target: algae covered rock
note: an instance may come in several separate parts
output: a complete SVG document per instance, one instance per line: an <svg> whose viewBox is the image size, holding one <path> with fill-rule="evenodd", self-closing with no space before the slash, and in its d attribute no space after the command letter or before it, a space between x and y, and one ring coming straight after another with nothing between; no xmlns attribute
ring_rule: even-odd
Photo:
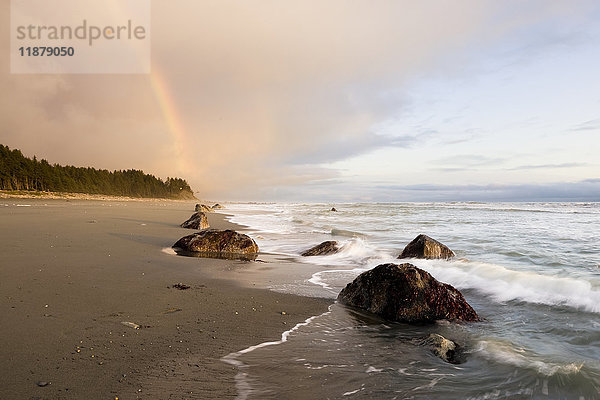
<svg viewBox="0 0 600 400"><path fill-rule="evenodd" d="M196 204L195 209L196 212L211 212L213 211L212 207L208 206L204 204Z"/></svg>
<svg viewBox="0 0 600 400"><path fill-rule="evenodd" d="M402 252L398 257L398 259L409 258L436 259L448 259L455 256L454 252L446 246L438 241L424 234L420 234L404 248Z"/></svg>
<svg viewBox="0 0 600 400"><path fill-rule="evenodd" d="M432 352L437 356L443 360L450 363L456 364L461 363L457 356L458 351L459 347L456 343L448 339L443 336L438 334L432 333L427 338L422 341L422 345L429 347Z"/></svg>
<svg viewBox="0 0 600 400"><path fill-rule="evenodd" d="M254 258L252 257L238 257L241 256L256 256L259 250L258 246L249 236L230 230L225 230L207 229L184 237L180 239L173 245L173 249L180 254L194 256L202 256L216 258Z"/></svg>
<svg viewBox="0 0 600 400"><path fill-rule="evenodd" d="M182 228L193 229L206 229L210 227L207 217L204 212L196 212L187 220L180 225Z"/></svg>
<svg viewBox="0 0 600 400"><path fill-rule="evenodd" d="M479 317L460 292L452 286L438 281L427 272L409 263L403 264L383 264L363 273L345 287L339 294L337 299L340 303L366 310L389 320L394 321L413 323L424 323L444 320L478 321Z"/></svg>
<svg viewBox="0 0 600 400"><path fill-rule="evenodd" d="M336 241L325 241L301 253L302 256L318 256L334 254L339 251L338 242Z"/></svg>

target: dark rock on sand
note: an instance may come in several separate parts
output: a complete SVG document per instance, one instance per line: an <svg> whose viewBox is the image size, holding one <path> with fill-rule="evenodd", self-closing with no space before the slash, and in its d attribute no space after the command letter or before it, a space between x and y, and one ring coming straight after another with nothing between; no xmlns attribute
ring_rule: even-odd
<svg viewBox="0 0 600 400"><path fill-rule="evenodd" d="M335 212L337 212L337 210L334 206L330 211Z"/></svg>
<svg viewBox="0 0 600 400"><path fill-rule="evenodd" d="M210 227L207 217L203 212L196 212L187 220L180 225L182 228L195 229L206 229Z"/></svg>
<svg viewBox="0 0 600 400"><path fill-rule="evenodd" d="M195 209L196 212L211 212L212 210L213 209L209 206L202 204L196 204Z"/></svg>
<svg viewBox="0 0 600 400"><path fill-rule="evenodd" d="M459 364L461 361L458 356L458 351L460 347L454 342L438 334L430 334L427 338L423 340L421 344L430 348L433 353L444 361L455 364Z"/></svg>
<svg viewBox="0 0 600 400"><path fill-rule="evenodd" d="M214 204L212 207L212 209L221 209L225 208L221 205L217 203L218 204Z"/></svg>
<svg viewBox="0 0 600 400"><path fill-rule="evenodd" d="M184 237L177 241L173 246L174 249L184 255L196 255L192 253L200 253L197 255L215 258L240 258L239 255L251 255L255 256L259 249L256 243L247 235L238 233L232 230L222 230L208 229Z"/></svg>
<svg viewBox="0 0 600 400"><path fill-rule="evenodd" d="M339 249L337 241L325 241L320 244L313 247L300 254L303 256L317 256L328 255L338 253Z"/></svg>
<svg viewBox="0 0 600 400"><path fill-rule="evenodd" d="M180 290L185 290L190 289L190 286L186 284L181 283L177 283L173 285L172 284L172 288L174 288Z"/></svg>
<svg viewBox="0 0 600 400"><path fill-rule="evenodd" d="M478 316L459 291L450 285L438 281L427 272L418 268L411 264L383 264L361 274L341 291L337 298L340 303L366 310L389 320L412 323L425 323L444 319L448 320L479 321Z"/></svg>
<svg viewBox="0 0 600 400"><path fill-rule="evenodd" d="M398 257L398 259L409 258L440 259L448 259L454 257L455 255L453 251L443 244L434 239L433 239L426 235L420 234L404 248L402 252Z"/></svg>

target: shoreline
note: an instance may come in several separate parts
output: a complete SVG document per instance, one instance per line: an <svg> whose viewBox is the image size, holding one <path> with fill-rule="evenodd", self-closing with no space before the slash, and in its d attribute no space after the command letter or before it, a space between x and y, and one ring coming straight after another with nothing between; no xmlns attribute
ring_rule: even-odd
<svg viewBox="0 0 600 400"><path fill-rule="evenodd" d="M134 201L149 202L153 201L158 202L166 201L189 202L202 201L198 199L180 199L135 197L119 196L100 194L77 193L69 192L48 192L32 191L18 190L14 191L0 190L0 199L49 199L58 200L62 199L75 200L89 200L112 201Z"/></svg>
<svg viewBox="0 0 600 400"><path fill-rule="evenodd" d="M260 284L260 268L247 262L173 256L160 251L191 231L177 226L193 213L193 208L181 201L113 203L107 205L85 200L73 203L45 198L26 202L32 207L0 207L2 262L0 269L0 287L4 295L0 301L2 314L0 354L4 362L0 372L4 378L0 391L1 398L63 398L67 399L146 398L236 398L235 378L237 368L222 361L223 357L254 345L280 339L282 333L311 317L325 312L333 300L285 294L234 281L238 272L253 268L259 272L252 276ZM211 227L241 229L245 228L226 221L222 213L207 213ZM187 291L172 288L177 282L191 286ZM142 329L133 329L122 322L139 324ZM275 261L269 268L278 267Z"/></svg>

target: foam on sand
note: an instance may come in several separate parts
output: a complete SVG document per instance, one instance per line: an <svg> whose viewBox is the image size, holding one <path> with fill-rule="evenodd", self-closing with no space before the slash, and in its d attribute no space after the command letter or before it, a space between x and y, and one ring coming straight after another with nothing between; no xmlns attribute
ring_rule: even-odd
<svg viewBox="0 0 600 400"><path fill-rule="evenodd" d="M533 369L542 375L548 376L552 376L558 373L567 375L577 373L582 369L584 363L574 363L562 364L545 362L537 359L535 355L524 349L514 347L510 343L488 340L478 341L475 351L475 353L487 359L516 367L523 368Z"/></svg>
<svg viewBox="0 0 600 400"><path fill-rule="evenodd" d="M297 324L289 330L282 333L281 340L264 342L236 352L231 353L221 358L221 361L234 366L240 370L235 378L238 391L237 400L244 400L248 398L252 390L247 378L247 373L243 372L242 370L248 366L238 359L238 358L243 355L264 347L278 345L287 342L289 335L301 328L309 324L317 318L327 315L331 313L331 305L328 311L319 315L310 317L303 322Z"/></svg>

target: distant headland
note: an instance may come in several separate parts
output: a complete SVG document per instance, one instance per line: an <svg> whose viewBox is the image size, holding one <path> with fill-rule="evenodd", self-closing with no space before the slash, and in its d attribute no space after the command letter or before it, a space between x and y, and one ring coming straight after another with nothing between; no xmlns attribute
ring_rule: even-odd
<svg viewBox="0 0 600 400"><path fill-rule="evenodd" d="M195 199L193 192L186 180L179 178L169 178L163 180L140 170L119 170L111 171L89 167L64 166L57 164L51 164L43 158L40 162L35 156L31 159L24 156L20 150L11 148L0 144L0 190L18 194L69 193L91 195L100 195L138 198L189 199Z"/></svg>

